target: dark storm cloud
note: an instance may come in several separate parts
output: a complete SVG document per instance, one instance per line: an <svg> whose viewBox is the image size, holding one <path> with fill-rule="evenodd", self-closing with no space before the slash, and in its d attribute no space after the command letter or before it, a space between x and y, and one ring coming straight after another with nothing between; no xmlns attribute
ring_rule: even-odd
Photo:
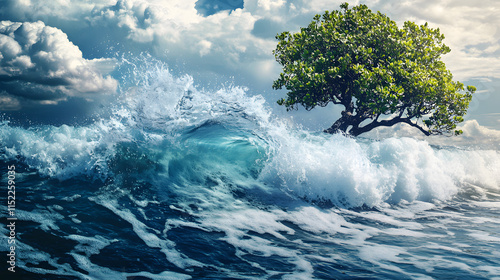
<svg viewBox="0 0 500 280"><path fill-rule="evenodd" d="M0 90L3 94L3 102L0 102L0 110L10 110L20 107L25 103L29 101L42 104L54 104L71 96L80 96L95 93L107 93L115 91L117 84L115 80L108 76L104 76L100 68L111 61L101 60L87 60L83 58L80 49L69 41L66 34L56 28L47 26L42 22L22 22L0 21ZM9 99L18 106L6 104Z"/></svg>

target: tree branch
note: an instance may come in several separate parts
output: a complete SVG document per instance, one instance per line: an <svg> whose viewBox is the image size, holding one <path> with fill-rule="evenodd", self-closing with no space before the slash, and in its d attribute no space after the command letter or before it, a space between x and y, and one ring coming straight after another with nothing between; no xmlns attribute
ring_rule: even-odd
<svg viewBox="0 0 500 280"><path fill-rule="evenodd" d="M427 136L431 135L431 132L430 132L426 130L422 127L416 123L412 122L411 119L407 118L406 117L404 123L410 124L409 125L417 128L423 133Z"/></svg>
<svg viewBox="0 0 500 280"><path fill-rule="evenodd" d="M432 133L426 130L418 124L411 121L411 118L407 118L395 117L395 118L388 120L376 121L376 120L362 127L353 127L353 129L351 129L350 134L354 136L358 136L358 135L369 131L375 128L382 126L392 126L398 123L405 123L417 128L428 137Z"/></svg>

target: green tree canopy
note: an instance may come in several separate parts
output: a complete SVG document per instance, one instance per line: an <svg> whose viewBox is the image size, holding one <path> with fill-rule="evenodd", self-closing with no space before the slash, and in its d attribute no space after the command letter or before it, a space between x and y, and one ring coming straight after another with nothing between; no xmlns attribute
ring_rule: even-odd
<svg viewBox="0 0 500 280"><path fill-rule="evenodd" d="M287 110L296 109L299 104L309 110L319 106L326 106L330 103L343 105L345 109L339 119L324 132L333 133L341 131L356 136L380 126L391 126L397 123L406 123L417 128L426 135L452 133L458 123L462 122L476 87L469 86L465 90L463 84L453 80L452 74L441 60L441 56L451 51L443 42L444 37L438 29L432 29L426 24L420 26L412 22L405 22L402 28L398 28L396 23L380 12L374 13L365 5L354 6L351 10L345 2L339 11L330 12L326 11L323 16L316 15L310 25L296 33L284 32L276 36L279 42L274 52L277 62L283 66L283 71L273 85L273 89L280 89L284 87L288 90L286 99L278 100L278 104L286 106Z"/></svg>

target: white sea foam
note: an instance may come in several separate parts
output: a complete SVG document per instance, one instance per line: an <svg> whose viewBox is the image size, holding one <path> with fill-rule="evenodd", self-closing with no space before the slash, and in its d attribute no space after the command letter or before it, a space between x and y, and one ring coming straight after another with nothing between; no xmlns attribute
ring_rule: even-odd
<svg viewBox="0 0 500 280"><path fill-rule="evenodd" d="M119 240L108 240L101 236L88 237L74 234L67 236L67 239L73 240L79 243L75 247L74 251L80 253L84 253L88 258L92 255L99 254L100 250L108 246L113 242L117 242Z"/></svg>
<svg viewBox="0 0 500 280"><path fill-rule="evenodd" d="M157 230L152 229L140 221L127 209L119 209L113 200L100 198L96 199L92 199L97 203L107 208L121 218L130 223L138 237L144 241L146 245L152 248L159 248L165 255L167 260L180 268L184 268L190 266L201 266L201 264L196 261L186 257L175 249L175 244L171 241L160 238L158 236L160 232Z"/></svg>
<svg viewBox="0 0 500 280"><path fill-rule="evenodd" d="M84 173L88 174L97 171L93 168L99 166L100 155L96 155L96 149L103 144L99 132L90 127L81 127L77 128L65 125L58 127L50 126L26 129L11 126L4 122L0 126L0 140L3 144L4 153L2 155L5 159L13 159L18 157L31 167L36 169L42 174L50 176L60 176L68 177Z"/></svg>
<svg viewBox="0 0 500 280"><path fill-rule="evenodd" d="M483 231L473 230L469 230L470 232L468 235L478 240L488 242L496 243L496 244L500 243L500 237L492 236L490 234Z"/></svg>
<svg viewBox="0 0 500 280"><path fill-rule="evenodd" d="M500 202L498 201L491 202L487 201L482 201L480 202L474 202L475 205L482 207L495 209L496 208L500 208Z"/></svg>
<svg viewBox="0 0 500 280"><path fill-rule="evenodd" d="M459 193L468 184L496 191L500 190L500 152L495 150L464 150L456 148L434 148L424 141L407 138L391 138L380 141L361 140L348 138L338 135L329 136L312 134L305 132L290 131L286 137L281 137L277 140L274 154L263 174L263 179L273 184L278 184L295 195L313 200L329 200L338 205L357 206L365 205L372 206L386 202L448 200Z"/></svg>

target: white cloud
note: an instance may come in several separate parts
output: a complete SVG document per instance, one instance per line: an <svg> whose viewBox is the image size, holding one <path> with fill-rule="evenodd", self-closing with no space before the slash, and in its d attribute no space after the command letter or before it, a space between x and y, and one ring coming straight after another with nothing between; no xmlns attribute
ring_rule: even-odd
<svg viewBox="0 0 500 280"><path fill-rule="evenodd" d="M259 0L257 5L267 11L269 11L280 8L281 7L285 4L285 1L281 0Z"/></svg>
<svg viewBox="0 0 500 280"><path fill-rule="evenodd" d="M210 41L206 40L203 40L199 42L200 52L199 51L201 57L209 53L211 48L212 44Z"/></svg>
<svg viewBox="0 0 500 280"><path fill-rule="evenodd" d="M196 0L172 0L168 1L152 0L97 0L91 1L77 0L73 1L57 0L42 4L38 1L7 1L6 7L0 10L4 14L9 13L24 20L50 20L58 17L63 25L69 22L86 20L97 32L104 26L120 29L126 31L126 38L122 39L145 44L157 51L156 55L164 55L166 50L185 56L205 56L209 53L205 42L211 42L210 54L219 59L229 59L228 69L218 68L213 71L232 72L238 66L248 65L252 60L259 61L264 59L273 60L270 54L276 42L271 34L287 30L294 31L310 22L314 14L339 8L341 1L321 0L306 1L302 0L289 1L279 0L244 0L244 8L231 12L223 11L207 17L202 16L196 9ZM499 2L491 0L474 3L463 1L440 1L422 0L397 2L368 0L366 1L351 1L350 6L365 2L374 11L379 10L401 24L403 21L410 20L420 23L428 22L434 27L439 27L446 36L446 41L452 49L452 53L444 57L456 78L463 79L487 75L500 78L500 59L498 55L494 55L500 47L500 19L497 15L500 8ZM255 43L256 35L263 34L267 25L275 31L267 31L265 42ZM259 20L260 33L252 34L253 24ZM475 46L483 44L481 48Z"/></svg>
<svg viewBox="0 0 500 280"><path fill-rule="evenodd" d="M2 108L15 108L20 107L4 105L10 99L12 104L20 104L25 101L43 104L55 104L59 101L64 100L69 96L89 97L93 94L102 94L114 92L118 82L109 76L103 76L109 72L112 59L100 59L88 60L83 58L80 49L69 41L66 34L59 29L47 26L42 21L18 23L20 22L0 21L0 85L4 91L2 102Z"/></svg>
<svg viewBox="0 0 500 280"><path fill-rule="evenodd" d="M0 95L0 110L5 111L15 111L20 109L21 107L21 105L19 101L13 97L9 96L7 92L1 92Z"/></svg>
<svg viewBox="0 0 500 280"><path fill-rule="evenodd" d="M116 3L116 0L94 0L90 1L84 0L53 0L49 1L29 0L2 0L2 7L0 10L0 18L4 19L9 18L16 18L17 21L34 21L41 20L45 22L52 19L56 19L60 21L77 21L81 19L83 15L90 13L93 9L109 5Z"/></svg>
<svg viewBox="0 0 500 280"><path fill-rule="evenodd" d="M500 2L493 0L487 0L479 2L463 1L448 1L419 0L397 4L387 1L381 1L372 8L377 8L399 23L409 20L414 21L420 24L427 22L434 28L439 28L446 38L445 43L451 48L452 52L442 58L457 79L462 80L486 76L500 78L500 55L492 56L492 51L500 47L500 19L498 15L500 11ZM477 48L480 44L482 48Z"/></svg>
<svg viewBox="0 0 500 280"><path fill-rule="evenodd" d="M21 21L33 21L40 20L54 22L58 19L60 24L67 25L87 21L98 33L103 26L126 30L126 40L146 44L162 54L167 50L186 56L204 56L208 53L199 49L199 42L207 41L212 43L211 54L224 60L226 53L242 66L246 65L253 59L244 54L252 53L256 61L264 60L264 52L268 60L273 60L270 53L276 42L273 37L268 37L263 45L254 43L253 24L258 21L261 29L268 25L276 32L288 30L294 31L310 22L314 13L322 13L326 10L338 9L342 0L337 1L325 0L297 0L293 1L275 0L244 0L244 8L231 12L223 11L207 17L202 16L196 9L197 0L172 0L168 1L154 0L76 0L72 1L60 0L45 2L27 0L23 1L8 0L0 12L3 16L16 17ZM374 11L379 10L401 24L403 21L410 20L420 23L428 22L434 27L439 27L446 36L446 42L452 49L452 53L444 57L456 78L463 79L487 75L500 78L500 56L496 55L500 47L499 16L500 4L493 0L487 0L479 2L461 1L443 1L423 0L398 2L373 0L350 1L351 6L362 3L366 4ZM214 71L235 71L231 69L214 69ZM242 55L248 58L241 59Z"/></svg>
<svg viewBox="0 0 500 280"><path fill-rule="evenodd" d="M148 1L144 0L119 0L114 4L97 9L93 9L91 15L87 16L91 24L97 27L103 25L113 25L127 30L128 34L127 38L137 42L147 43L153 41L157 35L164 37L171 42L176 42L182 39L180 35L182 31L188 29L193 25L199 22L202 16L198 15L195 6L196 0L170 0L167 6L164 1L152 0Z"/></svg>
<svg viewBox="0 0 500 280"><path fill-rule="evenodd" d="M266 59L270 61L274 60L270 54L276 43L274 35L279 32L287 30L294 31L310 22L314 13L322 13L326 10L337 9L342 1L319 1L246 0L243 8L232 12L223 12L207 17L200 16L195 9L196 0L163 2L140 0L123 0L113 6L105 7L94 11L93 23L99 18L128 30L128 39L138 42L151 42L157 50L169 50L185 57L210 55L226 61L226 69L220 66L214 67L213 71L231 72ZM421 0L396 4L388 1L356 1L350 4L367 3L374 11L380 10L401 24L407 20L413 20L419 23L429 22L433 27L439 27L446 36L446 40L453 52L444 58L457 79L469 79L482 76L500 77L500 57L490 55L500 47L500 32L496 32L500 24L500 19L497 15L500 4L490 1L478 3ZM476 44L485 44L484 48L472 50ZM260 33L254 33L254 25L257 21L256 28L260 28ZM266 36L257 41L258 34ZM206 48L206 41L211 43L210 48Z"/></svg>

